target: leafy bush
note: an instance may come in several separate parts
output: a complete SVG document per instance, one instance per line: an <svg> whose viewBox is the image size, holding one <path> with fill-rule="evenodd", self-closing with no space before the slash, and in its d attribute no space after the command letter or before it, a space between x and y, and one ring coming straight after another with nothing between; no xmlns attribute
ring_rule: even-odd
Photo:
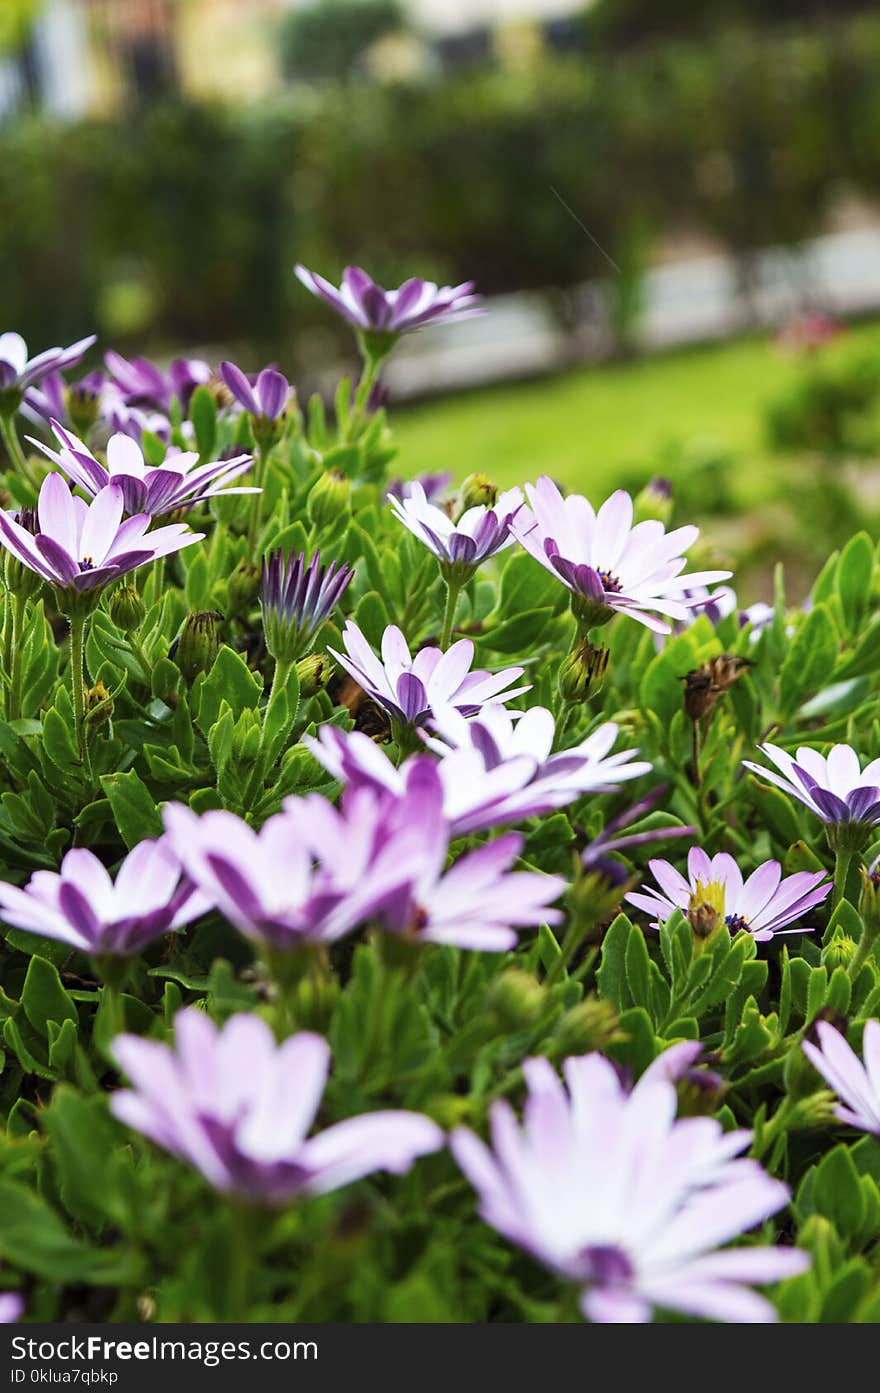
<svg viewBox="0 0 880 1393"><path fill-rule="evenodd" d="M63 395L92 451L65 437L42 484L43 455L21 456L14 416L29 369L18 341L0 339L8 492L21 510L40 492L40 516L4 511L0 832L0 1008L5 1066L0 1085L0 1278L34 1319L540 1321L645 1318L653 1309L738 1319L877 1320L880 1163L876 1052L880 996L877 785L880 555L864 531L828 558L804 610L788 604L780 572L773 606L742 612L714 569L677 580L696 529L664 535L672 504L662 488L639 496L640 532L621 493L599 512L541 482L532 518L482 476L466 479L443 511L389 476L395 445L375 385L399 329L473 308L461 295L433 301L419 285L391 300L354 278L347 303L365 358L360 384L340 383L332 423L318 398L300 408L277 371L251 383L227 363L219 380L195 362L162 371L110 358L111 382ZM487 1200L494 1172L475 1139L491 1118L514 1198ZM517 1151L506 1106L526 1096L535 1164ZM692 1235L711 1247L763 1223L751 1240L700 1268ZM651 1217L662 1203L664 1243L689 1222L685 1246L657 1259ZM575 1127L553 1072L562 1063L581 1110ZM329 1046L332 1063L315 1137L303 1141L321 1097ZM108 452L116 483L105 484L104 439L122 421ZM462 1172L484 1192L480 1218ZM865 1050L869 1081L843 1039ZM770 1306L741 1284L770 1285ZM850 1108L835 1115L826 1079ZM263 493L223 494L256 479Z"/></svg>

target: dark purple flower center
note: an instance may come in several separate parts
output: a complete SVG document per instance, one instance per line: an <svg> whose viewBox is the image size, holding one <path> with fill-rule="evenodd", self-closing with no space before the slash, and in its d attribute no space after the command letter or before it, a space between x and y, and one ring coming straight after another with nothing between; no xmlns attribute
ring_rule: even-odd
<svg viewBox="0 0 880 1393"><path fill-rule="evenodd" d="M622 585L618 577L609 571L599 569L597 573L601 581L604 590L608 593L620 593L622 590Z"/></svg>
<svg viewBox="0 0 880 1393"><path fill-rule="evenodd" d="M731 934L734 934L742 930L749 931L749 922L744 916L736 914L726 915L725 922Z"/></svg>
<svg viewBox="0 0 880 1393"><path fill-rule="evenodd" d="M599 1245L587 1245L578 1254L576 1260L579 1276L586 1282L600 1286L624 1285L632 1281L635 1275L635 1271L629 1259L622 1249L614 1245Z"/></svg>
<svg viewBox="0 0 880 1393"><path fill-rule="evenodd" d="M88 572L94 568L94 562L92 557L86 557L81 559L79 563L80 572Z"/></svg>

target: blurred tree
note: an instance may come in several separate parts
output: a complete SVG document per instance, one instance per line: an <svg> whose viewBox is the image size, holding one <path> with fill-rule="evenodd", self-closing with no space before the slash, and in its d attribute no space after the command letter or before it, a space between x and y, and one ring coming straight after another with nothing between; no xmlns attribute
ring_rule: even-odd
<svg viewBox="0 0 880 1393"><path fill-rule="evenodd" d="M44 0L3 0L0 4L0 55L15 52L21 48L28 38L33 24L44 4Z"/></svg>
<svg viewBox="0 0 880 1393"><path fill-rule="evenodd" d="M319 0L306 8L295 10L283 20L281 35L282 62L288 78L347 78L356 70L366 50L380 38L405 27L403 10L399 0Z"/></svg>
<svg viewBox="0 0 880 1393"><path fill-rule="evenodd" d="M596 0L584 13L582 22L589 40L609 46L625 46L667 37L695 38L701 33L712 34L725 25L740 24L765 29L775 24L782 24L840 20L848 14L877 9L872 0L773 0L769 5L767 0Z"/></svg>

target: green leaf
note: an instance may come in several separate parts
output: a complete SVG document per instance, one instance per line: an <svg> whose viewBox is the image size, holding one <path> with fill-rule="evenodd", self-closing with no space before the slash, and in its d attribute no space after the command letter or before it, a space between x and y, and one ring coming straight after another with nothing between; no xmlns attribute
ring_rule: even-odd
<svg viewBox="0 0 880 1393"><path fill-rule="evenodd" d="M50 1105L43 1115L43 1126L52 1143L53 1161L59 1172L61 1198L69 1211L89 1224L99 1224L108 1218L122 1224L126 1216L126 1209L112 1183L114 1147L119 1143L117 1131L107 1112L105 1102L99 1097L84 1098L67 1085L56 1088Z"/></svg>
<svg viewBox="0 0 880 1393"><path fill-rule="evenodd" d="M635 1005L649 1009L651 1004L651 962L643 933L634 928L628 937L625 954L625 969L627 985Z"/></svg>
<svg viewBox="0 0 880 1393"><path fill-rule="evenodd" d="M860 532L851 538L842 551L837 569L837 588L848 630L852 633L857 633L869 601L874 560L874 547L866 532Z"/></svg>
<svg viewBox="0 0 880 1393"><path fill-rule="evenodd" d="M199 384L190 398L189 416L194 428L197 447L203 464L212 459L217 435L217 410L214 398L206 386Z"/></svg>
<svg viewBox="0 0 880 1393"><path fill-rule="evenodd" d="M22 990L21 1005L30 1024L41 1035L47 1037L47 1022L53 1021L59 1024L67 1020L77 1023L78 1017L74 1003L62 985L57 968L51 963L38 956L33 956L30 961Z"/></svg>
<svg viewBox="0 0 880 1393"><path fill-rule="evenodd" d="M208 732L218 718L222 701L227 702L236 720L244 709L257 709L263 689L263 683L261 677L249 669L244 658L224 644L220 649L210 673L206 676L200 674L193 685L191 703L194 716L203 732Z"/></svg>
<svg viewBox="0 0 880 1393"><path fill-rule="evenodd" d="M553 617L553 610L548 607L537 609L530 609L498 624L487 630L479 637L480 645L492 651L507 654L518 653L522 650L544 641L546 637L546 627Z"/></svg>
<svg viewBox="0 0 880 1393"><path fill-rule="evenodd" d="M384 601L376 591L371 590L364 595L357 604L355 615L356 621L370 644L375 648L379 649L385 630L391 622Z"/></svg>
<svg viewBox="0 0 880 1393"><path fill-rule="evenodd" d="M55 1288L70 1283L113 1286L137 1280L138 1264L134 1255L121 1254L118 1250L95 1248L81 1241L68 1232L59 1216L28 1186L9 1179L0 1179L0 1250L5 1260L21 1269L50 1281Z"/></svg>
<svg viewBox="0 0 880 1393"><path fill-rule="evenodd" d="M609 927L603 939L601 961L597 976L597 983L601 997L611 1002L617 1011L630 1004L627 985L625 964L627 947L630 937L639 933L625 914L620 913Z"/></svg>
<svg viewBox="0 0 880 1393"><path fill-rule="evenodd" d="M816 1170L812 1196L816 1211L831 1221L842 1236L847 1237L855 1235L861 1227L865 1212L865 1200L859 1181L859 1176L847 1146L841 1144L825 1155Z"/></svg>
<svg viewBox="0 0 880 1393"><path fill-rule="evenodd" d="M126 847L130 850L142 840L161 836L164 827L153 797L135 770L127 772L102 776L101 783L111 807L115 821Z"/></svg>
<svg viewBox="0 0 880 1393"><path fill-rule="evenodd" d="M838 652L839 643L837 633L826 605L822 603L808 613L799 627L792 641L782 667L779 680L779 711L783 719L791 716L806 695L821 688L833 670Z"/></svg>

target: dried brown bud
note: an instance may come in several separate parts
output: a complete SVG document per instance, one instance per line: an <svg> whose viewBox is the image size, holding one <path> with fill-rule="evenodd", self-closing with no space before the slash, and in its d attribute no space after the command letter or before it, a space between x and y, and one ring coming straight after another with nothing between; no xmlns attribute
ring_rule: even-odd
<svg viewBox="0 0 880 1393"><path fill-rule="evenodd" d="M730 654L721 654L713 658L705 665L688 673L681 680L685 683L684 704L686 713L691 720L696 721L711 713L718 701L752 664L750 659Z"/></svg>

